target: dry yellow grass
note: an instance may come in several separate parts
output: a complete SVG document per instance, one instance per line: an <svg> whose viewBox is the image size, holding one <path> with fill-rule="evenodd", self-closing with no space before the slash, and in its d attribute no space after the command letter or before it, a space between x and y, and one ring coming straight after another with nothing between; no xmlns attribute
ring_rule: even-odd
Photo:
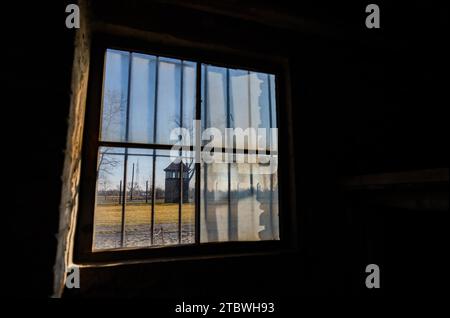
<svg viewBox="0 0 450 318"><path fill-rule="evenodd" d="M95 212L95 222L96 226L116 226L121 224L122 206L117 204L103 204L97 206ZM127 204L126 209L125 221L126 225L150 224L151 218L151 204ZM178 223L178 203L155 203L155 224L170 223ZM193 203L185 203L182 207L182 224L190 223L194 223L195 210Z"/></svg>

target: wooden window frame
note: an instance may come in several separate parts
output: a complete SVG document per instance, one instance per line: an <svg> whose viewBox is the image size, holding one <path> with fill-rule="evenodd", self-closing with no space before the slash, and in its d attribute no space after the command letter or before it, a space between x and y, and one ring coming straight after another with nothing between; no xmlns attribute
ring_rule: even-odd
<svg viewBox="0 0 450 318"><path fill-rule="evenodd" d="M83 142L79 197L79 206L77 214L73 260L76 264L96 265L117 263L162 261L184 259L212 258L219 257L270 254L289 253L297 250L297 220L295 204L295 178L293 157L292 126L289 79L289 64L287 58L249 53L242 50L223 50L199 48L194 46L166 44L146 40L125 38L124 37L97 32L92 35L91 56ZM92 251L94 222L97 153L99 138L105 53L107 48L187 60L216 66L275 74L276 80L276 116L278 132L278 180L279 240L218 242L201 243L196 237L196 244L120 248L109 250ZM196 235L199 235L199 218L196 214L195 226Z"/></svg>

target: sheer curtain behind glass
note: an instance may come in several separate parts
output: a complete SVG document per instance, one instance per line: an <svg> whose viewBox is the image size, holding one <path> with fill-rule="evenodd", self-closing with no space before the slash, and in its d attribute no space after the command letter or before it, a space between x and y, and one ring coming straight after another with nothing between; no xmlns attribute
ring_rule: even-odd
<svg viewBox="0 0 450 318"><path fill-rule="evenodd" d="M201 173L201 242L279 240L278 223L278 185L276 168L272 173L268 173L267 166L258 162L255 155L249 155L245 156L245 162L218 163L202 164ZM266 128L264 136L267 142L267 148L271 148L276 153L276 142L271 141L271 133L270 128L276 128L275 109L275 77L272 75L241 70L230 69L207 65L202 65L203 80L202 85L202 92L204 128L214 127L220 130L225 137L225 127L245 130L249 128ZM245 139L240 142L235 138L233 146L242 150L257 150L257 144L250 143ZM267 156L276 161L276 154Z"/></svg>

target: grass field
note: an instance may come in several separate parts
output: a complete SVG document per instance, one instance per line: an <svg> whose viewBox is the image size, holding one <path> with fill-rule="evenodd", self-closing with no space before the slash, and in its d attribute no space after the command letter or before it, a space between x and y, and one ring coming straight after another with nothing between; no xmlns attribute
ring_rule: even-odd
<svg viewBox="0 0 450 318"><path fill-rule="evenodd" d="M95 226L116 226L121 224L122 210L122 206L118 204L101 204L96 206L95 215ZM143 225L150 224L151 220L151 204L139 203L126 204L125 221L125 225ZM178 203L155 203L154 208L155 206L155 224L174 223L178 223ZM182 205L182 224L194 223L195 212L194 203L186 203Z"/></svg>

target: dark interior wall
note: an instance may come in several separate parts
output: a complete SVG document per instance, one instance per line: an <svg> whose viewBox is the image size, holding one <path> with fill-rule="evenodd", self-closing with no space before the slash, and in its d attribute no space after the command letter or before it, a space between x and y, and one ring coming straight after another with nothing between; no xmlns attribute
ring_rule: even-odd
<svg viewBox="0 0 450 318"><path fill-rule="evenodd" d="M364 286L364 266L374 262L386 269L385 284L392 290L404 290L409 282L402 264L414 262L424 265L435 260L434 250L441 239L436 232L431 238L432 248L425 246L423 231L438 225L436 211L420 209L413 211L373 204L364 195L344 193L338 186L339 177L377 172L447 167L444 103L446 85L442 78L445 61L444 26L449 23L446 8L437 10L435 4L411 3L407 6L382 5L382 30L367 30L364 26L364 4L360 2L338 5L301 3L300 8L265 1L252 6L268 6L313 21L306 31L274 27L252 21L163 4L141 4L137 1L96 1L92 8L94 19L177 36L207 43L232 45L253 51L280 54L289 57L295 129L294 136L298 202L300 252L294 255L235 258L133 265L82 270L80 290L67 292L65 296L146 296L277 295L292 294L284 288L289 285L300 291L315 295L370 294ZM14 261L10 287L20 295L47 296L51 291L61 184L60 179L66 135L73 48L73 31L64 28L65 4L42 3L11 10L11 39L6 50L11 63L7 69L7 87L14 103L12 118L20 118L20 128L11 133L16 154L9 172L14 183L15 204L9 227ZM329 25L338 35L331 35L315 25ZM428 274L421 269L417 276L424 282ZM240 8L237 2L230 6L239 12ZM19 141L31 140L25 148ZM23 23L38 20L34 26Z"/></svg>
<svg viewBox="0 0 450 318"><path fill-rule="evenodd" d="M56 250L56 238L61 188L61 178L66 140L67 122L70 94L70 85L72 65L74 32L67 30L64 26L66 5L70 1L54 2L11 2L5 3L3 10L5 17L2 21L3 39L2 51L5 55L3 62L2 83L6 94L3 121L7 145L2 152L7 163L5 178L13 189L11 195L14 201L10 201L1 209L7 219L6 232L8 261L6 265L9 270L5 278L9 292L14 297L47 297L52 293L53 268Z"/></svg>

